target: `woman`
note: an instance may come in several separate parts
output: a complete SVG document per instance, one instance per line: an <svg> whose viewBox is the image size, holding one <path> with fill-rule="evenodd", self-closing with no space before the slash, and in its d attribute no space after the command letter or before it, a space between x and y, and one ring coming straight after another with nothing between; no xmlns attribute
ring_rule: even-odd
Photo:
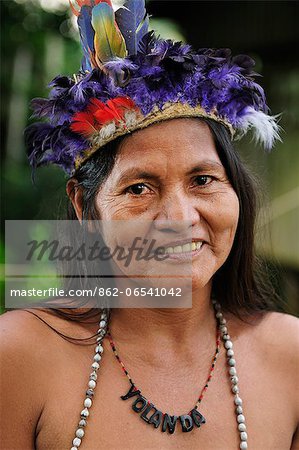
<svg viewBox="0 0 299 450"><path fill-rule="evenodd" d="M102 310L95 307L79 322L81 310L63 314L59 309L53 316L47 309L7 312L2 318L3 394L5 409L2 418L4 448L74 448L177 448L230 449L234 448L293 449L298 448L298 403L295 398L297 369L298 321L292 316L276 312L262 280L258 280L254 271L253 240L256 203L254 183L231 144L234 131L244 132L252 126L267 145L272 145L278 130L273 118L265 113L263 93L251 79L249 59L232 61L228 53L205 51L196 55L188 48L155 39L152 34L145 34L139 43L139 51L135 53L123 24L127 24L130 1L119 13L110 48L118 41L112 62L97 43L102 28L97 26L98 17L115 17L107 2L86 6L79 11L79 26L86 14L92 20L94 48L83 32L84 68L92 71L76 80L61 78L55 81L51 99L34 103L40 116L55 114L52 125L39 125L27 131L30 161L35 166L51 162L61 165L71 176L67 184L67 193L71 201L69 219L102 219L104 241L114 246L120 236L111 234L105 225L118 221L151 224L151 234L169 257L164 264L182 272L189 260L192 271L192 308L161 308L159 296L154 308L125 308L126 299L122 297L122 307ZM77 345L62 338L61 334L85 340L91 335L97 337L98 344L94 355L89 346ZM124 55L119 28L125 37L129 57ZM115 259L113 268L124 273L125 267ZM143 14L138 30L146 28L148 18ZM191 248L181 238L188 230ZM60 335L35 318L34 314L58 331ZM77 98L76 111L70 99ZM137 283L127 274L127 283ZM210 84L207 74L216 76ZM120 371L120 362L124 364L124 376Z"/></svg>

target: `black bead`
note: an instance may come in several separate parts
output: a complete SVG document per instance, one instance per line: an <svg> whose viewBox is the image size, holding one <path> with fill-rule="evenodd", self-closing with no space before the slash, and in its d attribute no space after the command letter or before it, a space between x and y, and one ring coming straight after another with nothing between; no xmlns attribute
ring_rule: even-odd
<svg viewBox="0 0 299 450"><path fill-rule="evenodd" d="M144 410L141 415L140 417L144 420L144 421L149 422L149 418L147 416L148 412L153 408L154 408L156 412L156 409L153 404L150 403Z"/></svg>
<svg viewBox="0 0 299 450"><path fill-rule="evenodd" d="M193 421L197 427L199 427L207 421L205 419L195 408L191 410L191 416L193 420Z"/></svg>
<svg viewBox="0 0 299 450"><path fill-rule="evenodd" d="M133 386L132 384L129 390L126 395L121 396L121 399L126 400L129 398L134 397L132 396L138 395L139 397L140 393L140 390L134 390L135 388L134 384Z"/></svg>
<svg viewBox="0 0 299 450"><path fill-rule="evenodd" d="M156 411L150 418L148 422L149 424L153 424L155 427L156 428L160 425L163 414L162 413L160 410L156 410Z"/></svg>
<svg viewBox="0 0 299 450"><path fill-rule="evenodd" d="M167 429L168 428L169 433L172 434L174 433L176 425L177 420L177 416L170 416L170 415L166 413L164 416L164 418L162 426L162 432L165 432Z"/></svg>
<svg viewBox="0 0 299 450"><path fill-rule="evenodd" d="M92 389L88 389L86 392L86 396L91 397L94 395L94 391Z"/></svg>
<svg viewBox="0 0 299 450"><path fill-rule="evenodd" d="M132 409L136 412L141 412L145 407L147 403L147 399L145 397L141 396L139 396L134 402L132 405ZM137 405L140 401L142 404L142 405L138 407Z"/></svg>
<svg viewBox="0 0 299 450"><path fill-rule="evenodd" d="M179 416L181 423L182 427L182 431L184 432L188 432L192 430L193 428L193 421L191 417L192 416L186 415L182 415L180 416Z"/></svg>

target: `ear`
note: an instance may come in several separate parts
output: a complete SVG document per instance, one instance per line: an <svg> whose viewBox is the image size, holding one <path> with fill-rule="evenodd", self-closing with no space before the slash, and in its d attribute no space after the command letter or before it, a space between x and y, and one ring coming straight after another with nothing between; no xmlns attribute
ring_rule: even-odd
<svg viewBox="0 0 299 450"><path fill-rule="evenodd" d="M66 190L68 196L71 201L76 213L77 217L81 224L82 219L83 203L83 191L82 187L77 185L79 183L78 182L74 177L67 181Z"/></svg>

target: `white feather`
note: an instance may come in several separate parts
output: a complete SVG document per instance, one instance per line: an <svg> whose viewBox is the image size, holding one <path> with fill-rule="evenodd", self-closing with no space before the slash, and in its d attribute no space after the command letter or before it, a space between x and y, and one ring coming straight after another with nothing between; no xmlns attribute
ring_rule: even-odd
<svg viewBox="0 0 299 450"><path fill-rule="evenodd" d="M111 1L114 12L121 8L123 8L126 0L113 0Z"/></svg>
<svg viewBox="0 0 299 450"><path fill-rule="evenodd" d="M125 123L127 127L131 127L135 125L136 125L137 121L137 115L135 111L127 111L125 114Z"/></svg>
<svg viewBox="0 0 299 450"><path fill-rule="evenodd" d="M268 115L261 111L255 111L253 107L248 107L241 121L238 125L238 138L240 138L246 134L249 130L253 130L253 137L256 143L262 144L266 150L270 150L274 145L275 141L281 141L280 133L282 129L277 122L281 115L280 114L273 116Z"/></svg>
<svg viewBox="0 0 299 450"><path fill-rule="evenodd" d="M114 121L101 128L99 135L101 136L99 137L103 139L103 140L110 137L115 133L116 129L116 125Z"/></svg>

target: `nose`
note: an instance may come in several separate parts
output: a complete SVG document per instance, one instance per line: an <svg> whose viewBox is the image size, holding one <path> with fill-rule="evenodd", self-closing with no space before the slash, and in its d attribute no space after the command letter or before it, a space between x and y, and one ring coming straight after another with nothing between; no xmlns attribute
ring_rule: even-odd
<svg viewBox="0 0 299 450"><path fill-rule="evenodd" d="M177 232L181 233L192 229L192 227L200 221L200 216L198 211L193 203L194 199L191 200L185 192L176 190L175 192L169 193L163 198L161 200L158 213L155 219L155 228L160 231Z"/></svg>

